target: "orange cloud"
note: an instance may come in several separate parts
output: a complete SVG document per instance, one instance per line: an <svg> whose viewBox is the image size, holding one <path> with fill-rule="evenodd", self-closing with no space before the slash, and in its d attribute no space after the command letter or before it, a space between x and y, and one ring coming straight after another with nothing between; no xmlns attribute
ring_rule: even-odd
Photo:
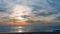
<svg viewBox="0 0 60 34"><path fill-rule="evenodd" d="M10 26L21 26L32 25L26 21L26 19L22 20L10 20L2 21L4 20L0 21L0 24L2 24Z"/></svg>

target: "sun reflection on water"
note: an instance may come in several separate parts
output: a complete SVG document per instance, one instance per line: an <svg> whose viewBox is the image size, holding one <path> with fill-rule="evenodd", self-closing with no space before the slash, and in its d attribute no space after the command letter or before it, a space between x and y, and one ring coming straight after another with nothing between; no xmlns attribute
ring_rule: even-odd
<svg viewBox="0 0 60 34"><path fill-rule="evenodd" d="M24 29L24 27L23 26L20 26L12 28L15 30L11 31L12 32L25 32Z"/></svg>
<svg viewBox="0 0 60 34"><path fill-rule="evenodd" d="M19 33L26 32L32 32L32 30L30 26L19 26L15 27L12 27L12 30L9 32L15 32L13 33L19 32L17 33L21 32Z"/></svg>
<svg viewBox="0 0 60 34"><path fill-rule="evenodd" d="M24 28L22 26L18 26L20 27L16 27L19 28Z"/></svg>
<svg viewBox="0 0 60 34"><path fill-rule="evenodd" d="M18 29L17 33L18 32L23 32L23 28L24 27L21 26L17 27Z"/></svg>

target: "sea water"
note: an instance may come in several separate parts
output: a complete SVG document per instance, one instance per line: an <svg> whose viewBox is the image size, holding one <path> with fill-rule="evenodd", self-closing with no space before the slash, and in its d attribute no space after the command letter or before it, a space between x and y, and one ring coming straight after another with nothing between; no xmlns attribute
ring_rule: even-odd
<svg viewBox="0 0 60 34"><path fill-rule="evenodd" d="M43 32L56 30L60 30L60 26L0 26L0 32Z"/></svg>

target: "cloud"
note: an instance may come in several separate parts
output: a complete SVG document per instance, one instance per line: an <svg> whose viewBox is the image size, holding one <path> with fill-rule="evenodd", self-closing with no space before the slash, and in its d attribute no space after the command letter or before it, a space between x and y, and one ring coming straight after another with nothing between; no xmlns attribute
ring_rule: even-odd
<svg viewBox="0 0 60 34"><path fill-rule="evenodd" d="M8 18L6 18L8 22L8 19L10 22L11 17L10 19L11 15L14 19L13 15L17 16L21 17L20 16L24 18L27 18L28 20L37 21L41 21L45 23L59 22L60 22L60 20L58 20L59 18L58 19L56 18L60 16L60 4L59 0L58 1L54 0L0 0L0 16L2 21L4 21L4 19L3 20L1 16L5 17L3 18L7 17L8 15ZM23 17L23 15L24 15L24 16Z"/></svg>
<svg viewBox="0 0 60 34"><path fill-rule="evenodd" d="M17 19L13 17L17 17L28 16L32 14L32 8L28 6L22 5L17 5L13 7L12 10L12 14L9 16L12 18Z"/></svg>
<svg viewBox="0 0 60 34"><path fill-rule="evenodd" d="M56 18L52 16L43 17L45 16L40 16L38 17L34 17L30 18L30 20L35 21L46 22L47 23L56 21L54 19Z"/></svg>

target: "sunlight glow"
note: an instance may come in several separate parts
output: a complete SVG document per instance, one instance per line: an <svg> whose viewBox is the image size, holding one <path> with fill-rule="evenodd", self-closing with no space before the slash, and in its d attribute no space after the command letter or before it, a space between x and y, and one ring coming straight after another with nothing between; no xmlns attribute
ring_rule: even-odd
<svg viewBox="0 0 60 34"><path fill-rule="evenodd" d="M13 20L11 23L14 23L11 25L16 25L23 26L21 25L26 25L30 24L26 21L28 21L28 18L24 18L25 15L30 15L32 10L31 7L22 5L17 5L12 8L12 12L10 16L9 14L9 18ZM14 22L14 20L15 20L15 21Z"/></svg>
<svg viewBox="0 0 60 34"><path fill-rule="evenodd" d="M18 17L16 18L20 20L25 19L21 17Z"/></svg>

